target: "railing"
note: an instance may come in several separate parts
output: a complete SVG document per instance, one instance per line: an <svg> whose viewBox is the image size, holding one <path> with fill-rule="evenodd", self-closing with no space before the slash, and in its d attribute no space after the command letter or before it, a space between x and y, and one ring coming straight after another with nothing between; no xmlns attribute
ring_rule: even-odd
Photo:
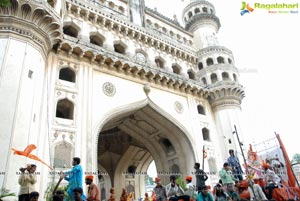
<svg viewBox="0 0 300 201"><path fill-rule="evenodd" d="M127 20L125 20L117 15L113 15L112 13L102 9L98 9L94 7L92 9L89 7L84 6L87 5L91 5L90 3L80 0L67 0L65 1L74 4L79 7L83 7L85 9L89 10L89 11L94 13L114 22L114 23L119 24L132 30L133 31L138 32L146 36L146 37L154 39L164 44L169 45L176 49L181 50L187 53L196 58L196 53L193 47L185 46L185 48L182 47L183 45L174 40L169 40L166 36L156 33L151 30L150 29L139 26Z"/></svg>
<svg viewBox="0 0 300 201"><path fill-rule="evenodd" d="M227 48L223 46L209 46L211 47L207 47L202 49L197 52L197 53L198 56L202 56L209 53L214 53L219 52L224 53L230 55L232 55L232 51Z"/></svg>
<svg viewBox="0 0 300 201"><path fill-rule="evenodd" d="M150 66L137 61L136 59L123 55L102 47L91 44L90 43L83 40L79 40L76 38L64 35L64 40L69 42L70 43L74 46L81 46L83 50L87 47L91 49L96 53L94 54L103 54L113 58L113 59L117 59L121 61L123 63L127 63L140 69L144 69L146 72L150 71L154 74L159 74L162 78L163 76L171 78L180 82L188 84L192 87L194 86L198 88L200 87L203 88L206 86L199 81L192 80L184 77L180 75L168 71L168 70Z"/></svg>

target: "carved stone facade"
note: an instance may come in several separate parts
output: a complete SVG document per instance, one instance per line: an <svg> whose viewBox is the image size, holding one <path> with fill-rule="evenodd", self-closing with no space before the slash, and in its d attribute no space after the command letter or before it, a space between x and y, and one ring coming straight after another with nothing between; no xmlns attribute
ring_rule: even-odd
<svg viewBox="0 0 300 201"><path fill-rule="evenodd" d="M39 1L11 0L11 7L0 7L0 114L7 114L0 117L0 144L7 159L0 166L0 172L5 172L0 178L1 185L11 190L18 189L16 171L28 163L37 162L11 154L10 148L23 149L29 144L35 144L37 148L34 153L54 167L56 171L66 170L71 167L71 159L75 156L80 157L85 174L93 174L103 193L102 198L108 198L110 186L114 186L118 197L123 187L134 191L136 198L143 197L145 190L145 175L150 163L154 160L159 175L164 183L168 182L170 173L179 173L183 176L192 175L194 162L202 162L202 148L205 144L208 155L205 165L207 172L216 173L228 156L228 149L239 149L232 133L235 124L240 131L240 120L241 102L244 96L243 86L239 82L239 73L235 66L232 51L218 44L217 32L221 26L213 5L206 1L191 1L183 11L183 25L162 15L155 10L145 7L144 0L97 0L73 0ZM38 190L43 193L49 184L59 177L38 162ZM218 182L217 174L210 174L209 183Z"/></svg>

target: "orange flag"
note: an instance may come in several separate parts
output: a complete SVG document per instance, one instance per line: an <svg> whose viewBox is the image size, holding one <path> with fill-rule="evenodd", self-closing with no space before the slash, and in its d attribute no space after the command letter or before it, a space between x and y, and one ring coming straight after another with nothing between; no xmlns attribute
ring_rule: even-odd
<svg viewBox="0 0 300 201"><path fill-rule="evenodd" d="M30 158L34 160L39 161L47 166L52 170L52 167L51 167L46 163L40 159L40 158L35 155L31 154L31 153L35 148L36 150L36 146L33 144L31 144L27 146L24 151L17 150L13 148L12 149L14 153L14 154L24 156L28 158Z"/></svg>
<svg viewBox="0 0 300 201"><path fill-rule="evenodd" d="M280 134L276 134L277 139L279 143L281 150L282 150L285 161L287 171L288 179L288 185L291 187L295 187L296 185L296 179L293 173L293 172L290 162L287 152L279 135Z"/></svg>

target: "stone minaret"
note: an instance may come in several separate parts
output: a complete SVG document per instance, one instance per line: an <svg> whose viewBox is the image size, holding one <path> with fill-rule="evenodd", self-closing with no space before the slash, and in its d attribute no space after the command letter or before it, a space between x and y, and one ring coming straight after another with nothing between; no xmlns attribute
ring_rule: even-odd
<svg viewBox="0 0 300 201"><path fill-rule="evenodd" d="M144 26L145 7L145 3L144 0L129 0L129 17L130 21L140 26Z"/></svg>
<svg viewBox="0 0 300 201"><path fill-rule="evenodd" d="M47 137L47 127L38 125L47 125L47 91L44 91L47 85L46 73L47 65L47 58L52 47L59 42L61 35L61 29L59 16L52 7L48 5L46 1L42 1L34 0L30 1L22 0L12 0L10 5L6 7L0 7L0 100L1 104L0 111L0 138L1 156L7 156L7 158L2 158L0 165L0 170L6 174L0 176L0 186L16 192L19 188L16 175L20 167L24 167L28 163L36 163L24 157L12 154L11 148L24 150L28 144L34 144L38 147L32 153L39 156L49 156L49 145ZM42 186L47 184L46 182L42 183L43 177L48 176L49 172L48 168L40 163L36 162L37 166L38 180ZM50 161L49 158L43 158L46 162Z"/></svg>
<svg viewBox="0 0 300 201"><path fill-rule="evenodd" d="M228 157L228 150L232 149L240 151L236 138L233 134L234 129L234 125L236 125L241 140L243 140L241 129L241 113L241 102L244 96L244 91L243 87L239 82L239 75L238 70L235 66L233 54L229 49L223 46L220 46L217 36L218 31L220 27L220 21L216 14L214 6L206 0L191 0L184 9L183 14L183 22L186 30L192 32L194 35L194 46L197 51L199 73L198 74L198 78L206 87L210 92L208 99L213 112L216 125L216 129L218 136L220 142L224 142L220 146L221 159L224 160Z"/></svg>

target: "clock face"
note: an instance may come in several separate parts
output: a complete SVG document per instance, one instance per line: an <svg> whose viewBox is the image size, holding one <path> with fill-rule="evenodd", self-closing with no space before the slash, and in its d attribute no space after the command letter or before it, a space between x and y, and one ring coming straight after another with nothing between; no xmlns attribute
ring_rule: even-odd
<svg viewBox="0 0 300 201"><path fill-rule="evenodd" d="M136 53L136 60L140 61L141 62L145 62L146 60L146 58L144 54L140 53Z"/></svg>

